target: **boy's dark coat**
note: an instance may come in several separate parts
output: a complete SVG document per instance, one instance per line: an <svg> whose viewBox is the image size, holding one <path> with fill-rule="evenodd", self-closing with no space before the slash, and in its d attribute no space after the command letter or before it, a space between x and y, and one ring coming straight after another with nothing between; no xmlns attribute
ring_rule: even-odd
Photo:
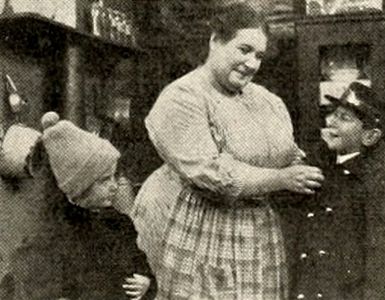
<svg viewBox="0 0 385 300"><path fill-rule="evenodd" d="M363 299L385 299L385 141L382 139L377 147L368 153L365 166L365 170L363 173L363 178L368 192L366 206L366 221L367 225L366 246L366 271L365 294Z"/></svg>
<svg viewBox="0 0 385 300"><path fill-rule="evenodd" d="M130 218L113 209L105 209L100 212L93 212L71 205L57 206L56 217L61 216L62 220L57 219L46 223L47 233L32 237L19 248L12 261L12 270L9 274L9 278L13 280L14 291L3 298L7 300L48 300L63 297L73 300L99 300L105 299L118 300L129 299L124 293L122 286L124 278L135 273L149 276L152 282L152 286L145 299L153 299L156 292L155 280L152 276L144 254L136 247L136 231Z"/></svg>
<svg viewBox="0 0 385 300"><path fill-rule="evenodd" d="M136 273L150 277L152 282L152 287L145 299L152 299L154 296L154 281L144 253L137 248L136 243L137 234L130 218L112 208L105 209L95 212L79 208L77 217L72 215L73 235L72 247L68 249L66 255L71 263L66 266L65 278L67 279L67 290L70 296L69 299L95 300L109 299L113 300L128 299L123 290L122 285L124 282L124 278Z"/></svg>
<svg viewBox="0 0 385 300"><path fill-rule="evenodd" d="M385 156L385 148L382 140L376 148L339 166L334 164L334 157L327 159L317 157L312 163L322 167L326 178L322 188L315 196L303 200L296 211L301 220L297 234L298 240L296 251L293 275L294 291L291 298L296 299L299 294L303 294L306 299L319 299L317 294L322 294L322 299L385 299Z"/></svg>
<svg viewBox="0 0 385 300"><path fill-rule="evenodd" d="M304 201L300 213L300 233L298 237L298 249L295 280L296 284L295 295L303 294L306 299L316 299L320 296L324 299L362 299L364 276L364 267L365 249L364 245L365 229L365 217L364 206L367 194L361 178L359 166L362 158L357 157L341 165L332 165L322 169L326 179L321 189L312 197Z"/></svg>

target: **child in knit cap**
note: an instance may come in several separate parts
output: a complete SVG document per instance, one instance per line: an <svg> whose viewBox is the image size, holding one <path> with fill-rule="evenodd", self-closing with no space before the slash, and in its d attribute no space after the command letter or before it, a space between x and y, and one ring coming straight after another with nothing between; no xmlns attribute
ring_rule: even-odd
<svg viewBox="0 0 385 300"><path fill-rule="evenodd" d="M59 211L61 223L60 228L56 228L56 235L60 236L62 269L62 293L60 297L72 300L89 300L152 299L154 295L154 281L144 253L139 250L136 245L136 231L129 217L120 213L112 207L118 187L115 177L116 168L120 154L110 142L79 128L69 121L59 119L58 114L50 112L43 116L42 123L44 129L40 144L35 147L40 149L40 154L35 156L46 156L51 171L57 188L64 194L70 203ZM55 294L45 294L44 297L27 296L26 299L54 299L60 298ZM25 285L31 286L37 282L26 282Z"/></svg>

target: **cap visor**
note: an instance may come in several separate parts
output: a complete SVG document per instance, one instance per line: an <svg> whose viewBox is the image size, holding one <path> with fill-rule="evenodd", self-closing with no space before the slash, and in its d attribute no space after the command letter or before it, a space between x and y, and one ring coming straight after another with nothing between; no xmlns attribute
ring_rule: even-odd
<svg viewBox="0 0 385 300"><path fill-rule="evenodd" d="M335 96L328 95L324 95L325 98L330 101L334 103L342 103L341 99L339 98L333 97Z"/></svg>

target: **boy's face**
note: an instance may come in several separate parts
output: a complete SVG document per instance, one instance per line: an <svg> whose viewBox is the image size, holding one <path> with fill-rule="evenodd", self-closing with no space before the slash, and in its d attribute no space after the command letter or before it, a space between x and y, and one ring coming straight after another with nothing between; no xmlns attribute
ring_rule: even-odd
<svg viewBox="0 0 385 300"><path fill-rule="evenodd" d="M363 123L351 109L339 105L335 110L326 117L326 128L322 130L322 137L327 144L330 150L336 151L338 154L342 155L361 151L363 144L363 140L367 130L363 128Z"/></svg>
<svg viewBox="0 0 385 300"><path fill-rule="evenodd" d="M86 193L85 197L82 199L80 199L79 205L86 208L98 208L109 207L113 204L114 198L118 190L117 182L115 176L117 164L113 164L115 165L109 170L92 185Z"/></svg>

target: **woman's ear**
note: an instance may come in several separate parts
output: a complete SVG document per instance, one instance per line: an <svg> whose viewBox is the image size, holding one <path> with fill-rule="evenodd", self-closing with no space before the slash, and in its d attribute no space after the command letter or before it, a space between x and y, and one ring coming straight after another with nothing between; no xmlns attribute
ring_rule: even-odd
<svg viewBox="0 0 385 300"><path fill-rule="evenodd" d="M215 34L211 34L209 43L209 47L210 53L214 48L215 38Z"/></svg>
<svg viewBox="0 0 385 300"><path fill-rule="evenodd" d="M217 35L214 33L212 33L210 37L209 46L210 52L214 50L215 50L216 46L216 44L217 44L219 40Z"/></svg>
<svg viewBox="0 0 385 300"><path fill-rule="evenodd" d="M370 147L375 145L382 137L383 133L381 129L375 128L373 129L369 129L365 131L362 137L362 144L366 147Z"/></svg>

